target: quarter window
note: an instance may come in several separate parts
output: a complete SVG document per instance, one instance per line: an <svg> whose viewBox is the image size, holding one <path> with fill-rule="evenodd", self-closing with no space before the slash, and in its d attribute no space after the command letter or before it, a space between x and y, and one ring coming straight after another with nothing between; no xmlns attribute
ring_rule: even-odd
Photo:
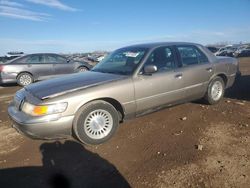
<svg viewBox="0 0 250 188"><path fill-rule="evenodd" d="M60 63L66 63L67 61L64 57L58 56L57 57L57 62Z"/></svg>
<svg viewBox="0 0 250 188"><path fill-rule="evenodd" d="M179 52L182 64L182 66L186 66L198 64L207 63L208 61L208 59L204 53L202 52L197 48L193 46L178 46L177 48Z"/></svg>

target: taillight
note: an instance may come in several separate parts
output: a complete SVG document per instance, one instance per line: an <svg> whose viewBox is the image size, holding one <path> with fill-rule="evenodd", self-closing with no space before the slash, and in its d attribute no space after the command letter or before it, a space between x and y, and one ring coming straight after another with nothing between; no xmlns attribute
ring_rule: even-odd
<svg viewBox="0 0 250 188"><path fill-rule="evenodd" d="M0 72L2 72L4 67L3 65L0 65Z"/></svg>

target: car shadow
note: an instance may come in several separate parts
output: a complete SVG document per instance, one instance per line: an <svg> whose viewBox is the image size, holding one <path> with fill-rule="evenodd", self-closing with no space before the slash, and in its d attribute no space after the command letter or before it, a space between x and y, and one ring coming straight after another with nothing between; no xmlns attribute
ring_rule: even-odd
<svg viewBox="0 0 250 188"><path fill-rule="evenodd" d="M1 87L7 87L5 88L10 87L14 87L19 85L16 83L11 83L9 84L0 84Z"/></svg>
<svg viewBox="0 0 250 188"><path fill-rule="evenodd" d="M226 90L225 97L228 98L242 100L250 101L250 75L242 75L241 77L237 78L237 79L232 87Z"/></svg>
<svg viewBox="0 0 250 188"><path fill-rule="evenodd" d="M43 166L21 167L0 170L0 187L6 188L27 187L37 187L35 188L44 187L61 188L82 187L99 187L97 188L106 187L117 187L121 188L130 187L129 183L124 178L119 172L114 165L113 165L106 160L102 158L97 154L86 150L84 146L76 142L70 141L65 141L65 143L57 142L41 144L40 149L42 157ZM32 157L32 152L29 156Z"/></svg>

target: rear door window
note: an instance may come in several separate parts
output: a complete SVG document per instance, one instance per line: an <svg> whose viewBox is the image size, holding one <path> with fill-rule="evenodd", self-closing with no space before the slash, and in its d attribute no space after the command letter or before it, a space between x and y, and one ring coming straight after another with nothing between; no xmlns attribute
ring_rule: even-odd
<svg viewBox="0 0 250 188"><path fill-rule="evenodd" d="M65 59L64 57L57 55L46 55L46 62L54 64L57 63L67 63L66 57Z"/></svg>
<svg viewBox="0 0 250 188"><path fill-rule="evenodd" d="M67 63L67 62L66 58L65 58L61 56L56 56L57 62L58 63Z"/></svg>
<svg viewBox="0 0 250 188"><path fill-rule="evenodd" d="M183 67L192 65L196 65L206 63L210 62L208 60L208 59L204 53L196 47L194 46L177 46L177 49L179 53L181 61Z"/></svg>
<svg viewBox="0 0 250 188"><path fill-rule="evenodd" d="M56 63L57 62L57 58L53 55L46 55L46 62L49 63Z"/></svg>
<svg viewBox="0 0 250 188"><path fill-rule="evenodd" d="M44 59L43 55L33 55L31 56L30 56L27 58L26 63L31 64L40 64L44 63Z"/></svg>

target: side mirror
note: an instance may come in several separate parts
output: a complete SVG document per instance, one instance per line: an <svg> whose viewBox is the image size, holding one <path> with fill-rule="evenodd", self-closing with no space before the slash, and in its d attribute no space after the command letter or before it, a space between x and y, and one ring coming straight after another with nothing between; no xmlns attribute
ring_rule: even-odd
<svg viewBox="0 0 250 188"><path fill-rule="evenodd" d="M67 63L68 63L72 60L69 59L67 59Z"/></svg>
<svg viewBox="0 0 250 188"><path fill-rule="evenodd" d="M153 65L146 65L144 68L144 73L147 74L152 74L156 72L157 72L157 66Z"/></svg>

